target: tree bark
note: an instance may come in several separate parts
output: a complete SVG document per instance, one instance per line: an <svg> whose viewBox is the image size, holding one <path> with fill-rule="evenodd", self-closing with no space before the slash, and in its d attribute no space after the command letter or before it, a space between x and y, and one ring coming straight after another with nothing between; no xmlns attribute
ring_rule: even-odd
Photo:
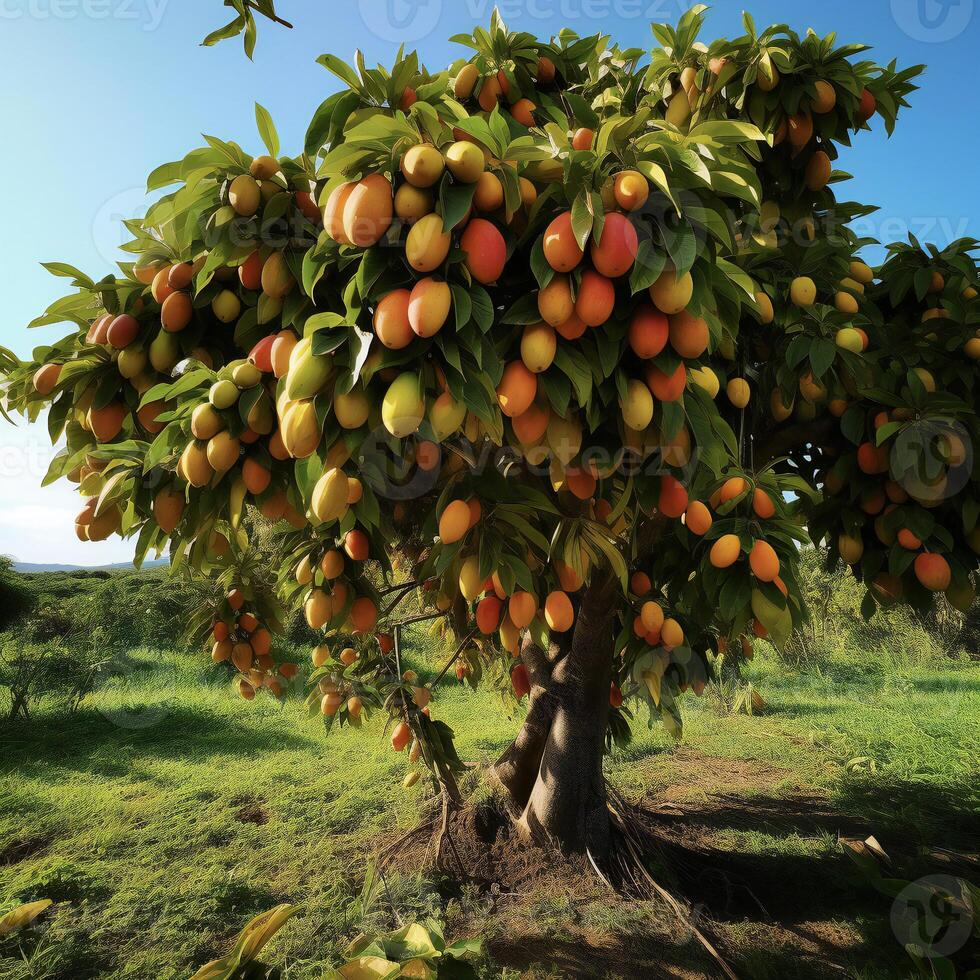
<svg viewBox="0 0 980 980"><path fill-rule="evenodd" d="M612 582L602 581L589 587L578 602L575 629L553 643L547 652L527 645L521 653L532 684L530 707L523 727L494 770L520 826L532 836L555 843L566 853L588 853L600 860L608 853L610 828L602 767L608 711L614 635Z"/></svg>

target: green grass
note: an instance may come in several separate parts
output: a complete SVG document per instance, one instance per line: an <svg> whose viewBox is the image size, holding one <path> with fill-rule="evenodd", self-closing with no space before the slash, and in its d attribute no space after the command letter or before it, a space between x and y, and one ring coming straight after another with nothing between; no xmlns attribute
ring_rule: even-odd
<svg viewBox="0 0 980 980"><path fill-rule="evenodd" d="M33 973L21 965L11 977L182 978L219 953L250 917L282 901L303 903L305 914L286 927L265 956L292 980L317 977L363 923L359 894L364 866L374 847L415 824L428 787L400 788L407 760L391 752L378 721L325 735L320 720L304 716L296 698L281 708L267 698L245 705L204 658L134 651L123 681L93 695L73 717L42 710L30 723L0 729L0 901L5 905L47 897L60 904L41 931ZM980 755L980 665L964 663L894 668L872 658L856 664L834 658L818 672L797 673L760 658L747 673L770 705L764 716L727 715L711 698L687 700L685 741L678 747L640 714L633 743L608 762L612 779L633 798L668 796L694 807L714 793L732 793L745 801L747 820L717 815L700 831L712 847L787 873L841 869L832 826L817 833L772 811L773 802L804 792L821 794L829 806L876 829L884 841L912 831L923 844L948 844L978 805L977 761ZM456 731L461 758L476 763L490 762L510 740L519 721L492 691L472 692L452 682L439 692L433 712ZM483 897L462 892L448 907L435 882L403 874L389 877L390 900L405 918L434 913L502 940L504 925ZM601 901L571 912L562 902L536 896L540 934L567 942L586 934L634 934L638 909ZM780 975L779 945L760 950L750 928L733 923L728 935L749 976ZM430 669L420 640L407 659L424 675ZM383 925L392 915L387 900L369 913ZM848 927L862 934L866 924L852 919Z"/></svg>

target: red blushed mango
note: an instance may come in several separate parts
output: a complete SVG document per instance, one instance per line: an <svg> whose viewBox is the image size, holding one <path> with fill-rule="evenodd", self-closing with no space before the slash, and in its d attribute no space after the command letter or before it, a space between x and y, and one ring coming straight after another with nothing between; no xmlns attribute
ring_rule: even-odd
<svg viewBox="0 0 980 980"><path fill-rule="evenodd" d="M536 121L534 115L537 106L528 99L522 98L513 104L510 109L511 114L514 119L522 125L529 128L536 125Z"/></svg>
<svg viewBox="0 0 980 980"><path fill-rule="evenodd" d="M691 359L697 359L707 350L709 339L709 331L708 326L704 319L691 315L687 310L670 317L669 337L671 345L680 356Z"/></svg>
<svg viewBox="0 0 980 980"><path fill-rule="evenodd" d="M607 278L591 270L587 270L583 274L576 299L575 308L576 315L589 327L597 327L602 325L611 317L615 303L615 289L613 283Z"/></svg>
<svg viewBox="0 0 980 980"><path fill-rule="evenodd" d="M547 430L551 415L550 408L531 404L524 413L512 417L511 422L516 437L524 445L533 445L543 438Z"/></svg>
<svg viewBox="0 0 980 980"><path fill-rule="evenodd" d="M505 368L496 392L502 413L511 418L521 416L530 409L537 392L537 377L519 360L510 362Z"/></svg>
<svg viewBox="0 0 980 980"><path fill-rule="evenodd" d="M573 231L570 210L557 216L550 224L544 233L543 242L544 255L550 266L556 271L562 273L570 272L580 264L584 256L584 251L580 248Z"/></svg>
<svg viewBox="0 0 980 980"><path fill-rule="evenodd" d="M465 265L474 279L482 284L488 284L496 282L504 271L507 255L506 244L502 235L495 225L485 219L476 218L470 221L460 240L460 247L466 254Z"/></svg>
<svg viewBox="0 0 980 980"><path fill-rule="evenodd" d="M161 309L161 320L164 330L173 333L182 331L189 325L193 317L193 306L190 294L183 292L174 292L165 300Z"/></svg>
<svg viewBox="0 0 980 980"><path fill-rule="evenodd" d="M375 333L384 346L392 350L400 350L407 346L415 337L409 319L409 308L411 293L406 289L398 289L386 294L376 307L373 322Z"/></svg>
<svg viewBox="0 0 980 980"><path fill-rule="evenodd" d="M685 487L674 476L664 475L662 479L658 504L658 510L669 518L679 518L686 512L689 502L689 496Z"/></svg>
<svg viewBox="0 0 980 980"><path fill-rule="evenodd" d="M654 397L663 402L672 402L680 400L686 385L686 369L683 362L669 375L654 366L649 367L646 374L646 381Z"/></svg>
<svg viewBox="0 0 980 980"><path fill-rule="evenodd" d="M89 421L92 432L98 441L104 443L113 441L120 432L128 412L125 404L121 402L114 402L102 408L89 410Z"/></svg>
<svg viewBox="0 0 980 980"><path fill-rule="evenodd" d="M554 328L556 332L566 340L577 340L586 332L587 328L586 324L577 315L573 313L569 319L558 325Z"/></svg>
<svg viewBox="0 0 980 980"><path fill-rule="evenodd" d="M260 251L256 250L248 258L239 268L239 279L243 287L249 290L257 291L261 289L261 278L264 261Z"/></svg>
<svg viewBox="0 0 980 980"><path fill-rule="evenodd" d="M625 275L633 266L638 250L638 238L635 228L626 216L614 212L606 214L601 235L598 241L593 241L591 248L591 257L596 270L601 274L611 279Z"/></svg>
<svg viewBox="0 0 980 980"><path fill-rule="evenodd" d="M129 314L123 314L114 318L109 325L106 335L108 343L116 349L122 349L127 347L137 338L139 331L139 322Z"/></svg>
<svg viewBox="0 0 980 980"><path fill-rule="evenodd" d="M634 313L631 323L628 336L630 347L639 358L648 359L656 356L662 352L669 338L670 325L666 316L649 303L643 303Z"/></svg>
<svg viewBox="0 0 980 980"><path fill-rule="evenodd" d="M269 335L261 340L254 346L249 354L248 360L264 374L269 374L273 373L273 366L272 353L273 347L277 338L276 335Z"/></svg>
<svg viewBox="0 0 980 980"><path fill-rule="evenodd" d="M951 584L951 569L945 558L940 555L925 553L920 555L915 559L914 566L915 575L922 586L928 590L934 592L945 591Z"/></svg>

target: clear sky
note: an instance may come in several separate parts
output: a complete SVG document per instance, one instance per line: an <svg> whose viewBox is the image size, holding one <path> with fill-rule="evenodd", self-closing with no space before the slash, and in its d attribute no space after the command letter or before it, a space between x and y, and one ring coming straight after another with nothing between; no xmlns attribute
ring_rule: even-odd
<svg viewBox="0 0 980 980"><path fill-rule="evenodd" d="M0 130L5 136L5 191L0 209L0 343L25 356L35 344L60 335L58 327L27 333L24 325L62 292L64 281L51 278L37 263L66 260L98 278L110 269L122 239L118 220L141 212L146 173L201 143L201 132L239 141L248 151L261 152L254 124L254 103L259 100L272 112L286 153L298 153L312 111L340 84L314 61L324 51L348 57L359 47L370 63L390 64L401 40L433 68L447 64L466 50L445 39L489 20L492 4L483 0L278 0L279 13L297 26L291 31L263 23L254 62L246 60L239 39L208 49L198 46L201 37L230 17L218 0L0 0ZM956 237L980 235L980 201L975 191L980 140L971 107L980 24L979 0L825 0L817 5L758 0L750 4L718 2L708 15L705 39L741 34L741 11L748 8L759 26L788 20L796 30L837 31L839 41L871 43L878 61L929 65L921 90L889 142L879 125L843 155L840 165L856 175L847 196L882 207L866 231L883 240L905 238L910 229L922 239L943 244ZM43 429L12 429L0 420L0 551L26 561L98 564L129 559L130 546L119 541L96 545L75 542L71 520L79 501L69 486L38 489L47 440ZM688 4L661 0L509 0L498 5L509 26L547 37L566 25L581 34L610 33L624 46L651 46L650 22L675 22Z"/></svg>

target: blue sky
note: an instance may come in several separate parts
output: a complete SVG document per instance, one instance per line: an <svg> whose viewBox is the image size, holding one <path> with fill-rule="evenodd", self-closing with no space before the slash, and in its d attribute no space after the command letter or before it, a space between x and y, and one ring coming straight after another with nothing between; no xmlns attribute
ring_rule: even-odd
<svg viewBox="0 0 980 980"><path fill-rule="evenodd" d="M263 23L254 62L248 62L237 39L206 50L198 41L228 17L218 0L1 0L0 13L0 132L6 134L4 194L0 217L1 344L25 356L33 346L59 334L58 328L27 332L24 325L64 290L37 265L42 261L67 261L98 277L110 269L120 242L119 219L140 212L145 174L201 143L201 132L239 141L247 150L261 151L254 123L254 102L265 104L277 123L285 153L297 153L313 110L339 83L313 62L323 51L349 57L359 46L369 62L390 63L402 39L433 69L448 63L465 50L445 39L489 20L492 3L477 0L278 0L281 15L297 24L292 32ZM717 4L709 12L705 39L741 33L741 11L748 8L759 26L787 19L796 30L838 31L839 41L871 43L877 60L928 64L923 86L890 142L879 125L843 155L840 165L856 175L847 196L882 207L869 232L883 239L905 238L909 230L940 245L962 235L980 236L980 196L974 192L980 139L971 112L976 42L980 41L980 0L826 0L818 5L765 2ZM69 487L38 489L45 434L22 426L16 433L0 421L0 551L25 560L97 564L129 558L127 544L75 545L70 523L79 503ZM688 4L663 0L511 0L499 6L509 26L547 37L566 25L582 34L610 33L624 46L650 46L650 21L676 21Z"/></svg>

